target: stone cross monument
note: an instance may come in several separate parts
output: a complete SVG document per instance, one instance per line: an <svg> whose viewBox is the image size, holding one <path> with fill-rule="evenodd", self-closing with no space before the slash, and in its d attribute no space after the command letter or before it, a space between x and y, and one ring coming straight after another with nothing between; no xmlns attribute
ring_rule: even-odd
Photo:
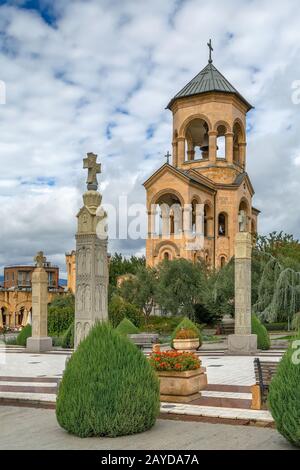
<svg viewBox="0 0 300 470"><path fill-rule="evenodd" d="M251 234L245 231L237 232L235 243L235 334L228 336L228 352L231 354L236 354L243 355L254 354L257 350L257 335L251 334L251 264L252 242L252 238ZM244 222L242 226L244 228Z"/></svg>
<svg viewBox="0 0 300 470"><path fill-rule="evenodd" d="M97 155L89 152L83 160L83 168L88 169L87 190L83 195L83 200L84 204L77 215L78 221L78 227L76 235L76 282L75 305L75 348L79 345L80 341L85 338L96 321L105 321L108 317L108 269L107 246L107 236L98 237L97 232L97 225L106 218L106 214L101 207L102 195L97 191L98 187L97 176L101 171L101 165L97 163Z"/></svg>
<svg viewBox="0 0 300 470"><path fill-rule="evenodd" d="M41 352L50 350L52 347L52 338L48 337L47 318L48 296L48 275L44 268L46 260L42 252L38 252L35 258L36 266L32 274L32 336L27 339L27 349L31 352Z"/></svg>

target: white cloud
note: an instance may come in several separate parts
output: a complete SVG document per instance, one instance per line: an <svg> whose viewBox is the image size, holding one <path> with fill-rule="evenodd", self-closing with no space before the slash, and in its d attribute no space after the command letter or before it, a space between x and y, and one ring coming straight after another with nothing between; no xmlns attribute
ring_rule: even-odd
<svg viewBox="0 0 300 470"><path fill-rule="evenodd" d="M42 249L64 269L64 251L74 248L75 216L80 206L85 177L82 167L82 158L88 150L98 153L103 165L103 201L115 204L120 193L128 193L130 202L145 202L145 193L141 183L164 161L164 152L171 149L171 114L164 109L171 97L207 63L207 39L213 38L215 64L222 72L256 108L248 117L252 130L248 136L248 170L256 190L255 204L262 210L260 227L263 232L283 229L300 237L300 218L294 207L300 188L298 106L291 104L291 82L300 79L298 69L300 40L298 2L291 0L287 3L252 0L204 1L153 0L149 2L92 0L44 1L40 3L49 8L48 15L55 14L53 24L46 23L40 12L21 8L24 2L10 2L0 7L1 42L0 47L1 72L0 79L6 81L7 105L0 105L0 221L0 265L30 261L38 249ZM144 242L120 241L111 244L110 250L119 249L126 253L143 251Z"/></svg>

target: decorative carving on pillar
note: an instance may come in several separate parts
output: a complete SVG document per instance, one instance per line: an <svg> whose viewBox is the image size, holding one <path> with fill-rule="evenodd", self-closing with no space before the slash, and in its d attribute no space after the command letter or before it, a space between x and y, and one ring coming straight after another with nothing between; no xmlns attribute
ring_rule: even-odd
<svg viewBox="0 0 300 470"><path fill-rule="evenodd" d="M88 169L87 190L83 195L83 200L84 204L77 215L78 223L78 229L76 235L76 284L75 307L75 348L85 338L96 321L106 321L108 317L107 307L108 285L107 236L99 238L97 235L97 226L106 217L106 213L102 210L101 205L102 196L97 190L98 187L97 176L101 171L101 165L97 163L97 155L88 152L87 157L83 161L83 167Z"/></svg>

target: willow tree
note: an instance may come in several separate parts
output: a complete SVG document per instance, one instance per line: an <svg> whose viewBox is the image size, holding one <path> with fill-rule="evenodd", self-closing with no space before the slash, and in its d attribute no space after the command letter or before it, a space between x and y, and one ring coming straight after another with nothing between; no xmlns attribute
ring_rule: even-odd
<svg viewBox="0 0 300 470"><path fill-rule="evenodd" d="M258 288L258 296L257 301L254 306L254 310L262 320L269 322L286 321L290 324L294 316L300 309L300 272L294 270L289 267L286 267L273 256L269 254L269 259L264 268Z"/></svg>

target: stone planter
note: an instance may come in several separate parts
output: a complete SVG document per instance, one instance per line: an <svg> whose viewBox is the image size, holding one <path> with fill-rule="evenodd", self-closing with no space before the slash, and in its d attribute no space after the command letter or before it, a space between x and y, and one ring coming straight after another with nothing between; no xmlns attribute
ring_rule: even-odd
<svg viewBox="0 0 300 470"><path fill-rule="evenodd" d="M181 351L194 351L198 349L200 344L199 342L199 338L191 338L189 339L174 339L173 341L173 345L174 349Z"/></svg>
<svg viewBox="0 0 300 470"><path fill-rule="evenodd" d="M163 402L188 403L195 400L200 397L200 390L206 389L207 383L206 369L202 367L198 369L190 371L178 372L174 371L158 372L158 374L160 381L160 400Z"/></svg>

